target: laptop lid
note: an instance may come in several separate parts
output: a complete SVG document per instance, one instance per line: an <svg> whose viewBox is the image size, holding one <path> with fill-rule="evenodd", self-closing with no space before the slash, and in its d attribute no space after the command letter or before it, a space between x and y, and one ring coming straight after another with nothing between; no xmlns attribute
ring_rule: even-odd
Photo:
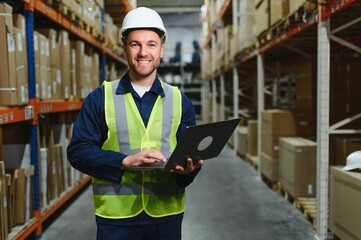
<svg viewBox="0 0 361 240"><path fill-rule="evenodd" d="M241 118L228 120L197 125L187 127L177 144L175 149L168 161L164 169L165 171L169 171L177 165L186 166L186 160L188 157L192 158L194 163L201 159L205 160L213 158L219 155L231 136L234 131L241 120Z"/></svg>
<svg viewBox="0 0 361 240"><path fill-rule="evenodd" d="M169 171L177 165L186 166L186 158L191 157L195 163L201 159L205 160L216 157L219 155L226 144L242 118L228 120L197 125L187 127L180 138L174 151L166 163L160 162L149 164L144 164L130 169L135 170L162 170Z"/></svg>

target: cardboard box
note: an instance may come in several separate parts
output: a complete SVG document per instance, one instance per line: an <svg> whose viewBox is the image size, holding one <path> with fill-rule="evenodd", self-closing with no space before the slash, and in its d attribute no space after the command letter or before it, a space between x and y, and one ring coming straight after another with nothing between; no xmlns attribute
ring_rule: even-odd
<svg viewBox="0 0 361 240"><path fill-rule="evenodd" d="M44 210L46 209L48 205L47 188L47 173L48 153L48 148L45 148L41 147L39 153L40 151L40 165L39 169L40 195L40 201L41 209Z"/></svg>
<svg viewBox="0 0 361 240"><path fill-rule="evenodd" d="M69 33L66 31L59 31L58 34L58 40L60 51L60 60L61 82L61 98L64 99L69 99L70 95L71 67L71 50L69 37ZM96 66L93 67L96 68Z"/></svg>
<svg viewBox="0 0 361 240"><path fill-rule="evenodd" d="M270 25L269 5L269 0L261 0L263 1L259 1L255 6L255 20L254 33L257 38L261 33L262 33L268 29Z"/></svg>
<svg viewBox="0 0 361 240"><path fill-rule="evenodd" d="M19 41L20 43L19 35L17 38L17 51L21 51L21 56L24 75L24 79L21 78L22 82L17 84L20 86L20 93L18 93L18 95L20 94L21 102L18 104L28 104L29 99L28 80L28 56L27 52L26 35L26 23L25 18L23 15L19 14L13 14L13 21L14 27L20 29L21 34L22 38L22 42L21 49L20 48ZM18 58L16 58L17 64L17 69L18 67ZM18 74L18 69L17 72ZM18 80L18 75L17 78Z"/></svg>
<svg viewBox="0 0 361 240"><path fill-rule="evenodd" d="M16 70L17 92L17 101L19 105L24 105L28 104L28 85L27 74L25 65L27 61L26 56L23 49L27 47L22 44L24 43L22 33L20 29L14 27L15 41L15 51L16 67L15 65Z"/></svg>
<svg viewBox="0 0 361 240"><path fill-rule="evenodd" d="M62 93L62 73L60 67L60 50L59 45L57 41L57 32L55 29L47 28L36 29L37 31L45 36L47 40L45 43L46 44L45 48L45 53L46 53L44 57L51 61L48 63L47 61L46 68L48 75L50 70L50 79L48 79L48 86L50 84L51 88L51 93L47 95L49 99L61 99ZM47 91L49 91L49 87L47 86Z"/></svg>
<svg viewBox="0 0 361 240"><path fill-rule="evenodd" d="M42 34L38 33L34 31L34 46L35 60L36 82L36 90L38 98L44 100L48 99L51 94L50 76L48 76L48 70L50 73L50 64L49 42L46 37Z"/></svg>
<svg viewBox="0 0 361 240"><path fill-rule="evenodd" d="M5 172L5 167L4 162L1 161L0 164L0 208L1 216L0 214L1 230L1 235L3 239L7 239L8 234L9 230L8 211L8 206L9 208L7 201L8 201L7 194L7 184Z"/></svg>
<svg viewBox="0 0 361 240"><path fill-rule="evenodd" d="M72 44L75 49L76 73L76 88L77 92L76 97L79 98L84 98L85 96L86 81L85 76L85 45L83 41L74 41L76 42L72 42Z"/></svg>
<svg viewBox="0 0 361 240"><path fill-rule="evenodd" d="M278 159L279 157L279 136L274 136L262 133L262 136L261 151L269 156L274 159Z"/></svg>
<svg viewBox="0 0 361 240"><path fill-rule="evenodd" d="M296 127L295 120L294 116L292 112L288 110L274 109L268 109L270 110L266 110L262 111L262 121L261 125L262 133L274 136L295 136L297 132Z"/></svg>
<svg viewBox="0 0 361 240"><path fill-rule="evenodd" d="M91 89L93 90L99 86L100 86L101 82L100 77L100 67L99 58L99 54L94 52L91 57L92 65L91 63L92 79L92 84Z"/></svg>
<svg viewBox="0 0 361 240"><path fill-rule="evenodd" d="M63 160L64 162L63 155L62 144L55 144L56 160L56 171L57 183L57 187L59 195L63 192L65 191L65 186L64 169L64 165Z"/></svg>
<svg viewBox="0 0 361 240"><path fill-rule="evenodd" d="M3 128L1 124L0 125L0 161L3 161Z"/></svg>
<svg viewBox="0 0 361 240"><path fill-rule="evenodd" d="M270 3L270 26L274 25L275 24L279 21L281 20L288 15L289 11L289 0L271 0Z"/></svg>
<svg viewBox="0 0 361 240"><path fill-rule="evenodd" d="M34 55L35 73L35 90L36 96L38 99L42 99L43 97L43 92L42 92L40 72L41 72L40 67L40 37L38 32L34 31L33 39L34 45Z"/></svg>
<svg viewBox="0 0 361 240"><path fill-rule="evenodd" d="M15 56L15 40L13 26L12 11L12 7L4 3L0 3L0 55L2 56L2 60L0 63L0 87L1 91L0 98L0 105L7 106L13 106L18 104L17 99L17 83L16 79Z"/></svg>
<svg viewBox="0 0 361 240"><path fill-rule="evenodd" d="M270 182L274 183L278 181L278 159L273 159L269 156L267 154L261 153L261 156L260 167L262 175L264 175Z"/></svg>
<svg viewBox="0 0 361 240"><path fill-rule="evenodd" d="M258 121L256 120L252 120L248 121L248 127L247 144L248 142L247 149L247 153L252 156L257 156L258 154Z"/></svg>
<svg viewBox="0 0 361 240"><path fill-rule="evenodd" d="M9 234L12 230L13 224L13 216L12 211L13 213L13 207L12 203L14 191L14 186L12 186L12 178L10 174L5 174L6 178L7 197L7 212L8 226L8 230Z"/></svg>
<svg viewBox="0 0 361 240"><path fill-rule="evenodd" d="M299 137L281 137L279 140L280 149L279 147L279 181L287 192L294 198L301 197L314 197L316 189L316 143L307 139Z"/></svg>
<svg viewBox="0 0 361 240"><path fill-rule="evenodd" d="M238 142L237 151L241 156L245 156L247 152L247 145L248 145L247 141L248 131L248 127L240 126L239 125L237 129L238 137Z"/></svg>
<svg viewBox="0 0 361 240"><path fill-rule="evenodd" d="M294 71L296 79L296 105L294 113L295 118L297 126L297 130L298 136L316 136L316 115L317 117L316 108L316 84L317 82L315 78L316 75L314 71L313 64L309 63L310 64L299 65L295 66Z"/></svg>
<svg viewBox="0 0 361 240"><path fill-rule="evenodd" d="M359 239L361 235L361 220L360 222L361 210L360 206L361 198L361 171L344 171L339 167L330 167L330 228L333 233L337 235L340 239L351 240Z"/></svg>
<svg viewBox="0 0 361 240"><path fill-rule="evenodd" d="M73 98L77 99L78 98L77 93L77 82L76 75L77 77L76 64L76 52L75 48L71 47L71 75L70 84L71 86L70 97Z"/></svg>
<svg viewBox="0 0 361 240"><path fill-rule="evenodd" d="M15 193L15 197L14 214L15 212L14 220L14 224L16 225L20 225L25 223L26 205L26 174L25 169L15 169L14 174Z"/></svg>
<svg viewBox="0 0 361 240"><path fill-rule="evenodd" d="M50 134L48 142L48 159L47 168L48 166L47 173L47 191L48 195L47 197L48 203L49 203L57 197L59 196L57 185L57 181L56 162L56 156L54 138L54 132L50 130Z"/></svg>

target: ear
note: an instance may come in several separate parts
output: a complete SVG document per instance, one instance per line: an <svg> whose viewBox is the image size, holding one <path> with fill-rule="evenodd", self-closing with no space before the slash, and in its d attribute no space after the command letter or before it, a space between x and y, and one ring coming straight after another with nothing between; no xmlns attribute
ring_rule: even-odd
<svg viewBox="0 0 361 240"><path fill-rule="evenodd" d="M162 58L163 57L164 49L164 42L161 46L161 50L160 57Z"/></svg>

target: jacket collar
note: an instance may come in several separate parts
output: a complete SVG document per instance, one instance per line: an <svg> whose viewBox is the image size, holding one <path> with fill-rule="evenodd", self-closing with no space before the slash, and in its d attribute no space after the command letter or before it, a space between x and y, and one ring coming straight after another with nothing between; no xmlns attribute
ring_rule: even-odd
<svg viewBox="0 0 361 240"><path fill-rule="evenodd" d="M119 84L116 91L116 94L123 94L130 93L134 94L135 92L131 84L130 78L128 72L126 74L125 73L121 79L120 78ZM162 97L164 97L165 96L164 91L162 87L161 83L157 75L155 80L149 92L159 95Z"/></svg>

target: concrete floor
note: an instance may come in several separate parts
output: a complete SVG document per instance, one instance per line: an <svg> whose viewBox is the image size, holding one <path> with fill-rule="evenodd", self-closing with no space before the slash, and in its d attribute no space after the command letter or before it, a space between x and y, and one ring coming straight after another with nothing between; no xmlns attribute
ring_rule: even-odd
<svg viewBox="0 0 361 240"><path fill-rule="evenodd" d="M183 223L183 240L249 240L311 240L315 239L311 223L304 216L279 194L270 189L259 177L257 171L247 163L235 155L232 149L226 146L219 158L206 161L205 166L199 174L192 185L187 188L187 195L186 210ZM73 239L94 240L96 235L96 228L92 202L91 190L89 186L85 191L51 222L42 235L42 239L72 240Z"/></svg>

